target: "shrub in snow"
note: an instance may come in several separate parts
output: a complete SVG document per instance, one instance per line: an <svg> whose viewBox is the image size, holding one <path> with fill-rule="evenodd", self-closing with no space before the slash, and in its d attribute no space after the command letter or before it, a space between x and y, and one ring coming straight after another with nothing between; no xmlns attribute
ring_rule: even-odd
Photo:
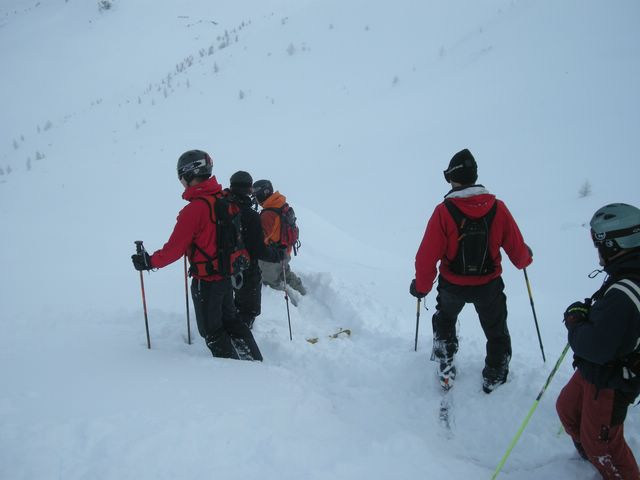
<svg viewBox="0 0 640 480"><path fill-rule="evenodd" d="M587 179L580 188L578 193L580 198L584 198L590 196L592 192L592 188L590 183Z"/></svg>
<svg viewBox="0 0 640 480"><path fill-rule="evenodd" d="M110 10L113 6L113 1L111 0L98 0L98 7L99 11L103 11Z"/></svg>

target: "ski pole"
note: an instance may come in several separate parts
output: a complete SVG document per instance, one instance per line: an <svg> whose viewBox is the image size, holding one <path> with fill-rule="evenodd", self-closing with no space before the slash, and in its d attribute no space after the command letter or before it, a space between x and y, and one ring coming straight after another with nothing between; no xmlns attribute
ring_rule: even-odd
<svg viewBox="0 0 640 480"><path fill-rule="evenodd" d="M289 305L289 301L287 289L286 275L285 262L283 259L281 262L282 268L284 287L284 293L286 305L287 312L288 322L290 337L290 341L292 341L292 335L290 315Z"/></svg>
<svg viewBox="0 0 640 480"><path fill-rule="evenodd" d="M151 347L148 320L146 300L143 277L143 273L144 272L140 271L140 277L142 297L145 324L147 343L148 349L152 348ZM135 241L136 249L136 253L141 254L145 252L142 241Z"/></svg>
<svg viewBox="0 0 640 480"><path fill-rule="evenodd" d="M536 329L540 347L543 359L543 362L546 362L546 358L545 355L538 322L534 304L533 298L526 268L523 269L527 288L529 296L535 324Z"/></svg>
<svg viewBox="0 0 640 480"><path fill-rule="evenodd" d="M561 364L569 349L570 345L568 343L565 347L537 397L515 436L501 460L492 477L492 480L495 480L501 470L524 430L537 407L541 398L545 392L551 381Z"/></svg>
<svg viewBox="0 0 640 480"><path fill-rule="evenodd" d="M187 330L188 335L187 337L189 346L191 344L190 319L189 305L188 288L188 282L187 261L187 257L185 254L184 259L184 265L185 287L185 294L186 308Z"/></svg>
<svg viewBox="0 0 640 480"><path fill-rule="evenodd" d="M415 341L414 344L414 351L417 351L418 336L419 326L420 310L421 300L419 297L417 300L416 321Z"/></svg>

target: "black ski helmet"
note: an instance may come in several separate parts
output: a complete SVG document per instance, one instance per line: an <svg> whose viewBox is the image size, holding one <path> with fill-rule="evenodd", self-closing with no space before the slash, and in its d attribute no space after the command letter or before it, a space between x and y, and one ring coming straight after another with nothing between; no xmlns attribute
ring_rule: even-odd
<svg viewBox="0 0 640 480"><path fill-rule="evenodd" d="M463 149L455 154L451 159L448 168L443 172L445 179L448 183L455 182L464 185L474 184L477 180L477 164L474 157L468 149Z"/></svg>
<svg viewBox="0 0 640 480"><path fill-rule="evenodd" d="M252 191L252 187L253 181L251 176L248 172L244 171L239 171L230 176L230 189L233 193L243 195L251 195Z"/></svg>
<svg viewBox="0 0 640 480"><path fill-rule="evenodd" d="M640 247L640 209L630 205L622 203L613 203L605 206L596 211L590 222L592 240L595 246L604 260L608 260L612 256L616 254L623 249L630 249Z"/></svg>
<svg viewBox="0 0 640 480"><path fill-rule="evenodd" d="M200 150L191 150L182 154L179 158L177 165L177 170L178 178L180 179L184 178L187 183L191 182L196 177L210 178L212 171L213 161L209 154Z"/></svg>
<svg viewBox="0 0 640 480"><path fill-rule="evenodd" d="M274 191L272 184L269 180L257 180L253 185L253 194L260 205L275 192Z"/></svg>

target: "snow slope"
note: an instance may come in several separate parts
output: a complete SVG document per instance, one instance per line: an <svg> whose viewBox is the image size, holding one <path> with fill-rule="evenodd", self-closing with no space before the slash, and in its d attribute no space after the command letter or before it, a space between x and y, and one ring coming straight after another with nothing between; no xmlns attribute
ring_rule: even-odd
<svg viewBox="0 0 640 480"><path fill-rule="evenodd" d="M100 13L95 3L74 0L4 1L0 4L0 224L2 228L0 260L0 479L234 478L490 478L566 342L560 315L566 305L593 292L600 283L585 276L598 265L585 225L596 208L615 200L638 205L636 146L640 36L635 25L640 6L632 0L609 3L598 1L377 2L324 0L221 2L194 0L161 4L148 0L114 1L114 8ZM193 345L186 344L182 263L145 276L152 347L147 351L138 277L129 264L134 240L143 239L151 251L166 241L182 203L174 169L179 154L194 147L212 153L215 173L223 185L238 168L272 180L297 208L304 246L293 264L311 291L291 313L294 340L290 343L283 296L264 290L263 312L253 331L266 359L260 364L212 359L192 325ZM406 291L413 274L413 258L431 210L447 191L441 173L453 153L468 146L479 160L480 181L509 205L536 257L529 274L548 361L542 362L522 273L504 265L514 352L509 382L488 397L480 391L484 338L472 308L462 311L452 435L437 425L439 393L430 354L430 318L436 299L430 294L422 311L418 353L413 352L416 304ZM499 478L598 478L594 470L577 458L555 415L554 400L572 372L568 359L559 371ZM626 429L632 449L640 450L638 412L631 408ZM351 338L324 338L341 326L353 329ZM581 199L578 192L588 182L593 193ZM303 339L320 336L315 346Z"/></svg>

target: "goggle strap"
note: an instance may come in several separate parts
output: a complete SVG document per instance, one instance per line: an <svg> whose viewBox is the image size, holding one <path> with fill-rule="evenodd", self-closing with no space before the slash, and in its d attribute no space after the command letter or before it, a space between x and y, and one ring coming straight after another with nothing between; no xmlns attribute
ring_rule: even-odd
<svg viewBox="0 0 640 480"><path fill-rule="evenodd" d="M605 240L609 240L629 236L640 232L640 224L635 226L626 228L607 232L597 233L592 230L592 238L594 242L604 242Z"/></svg>

